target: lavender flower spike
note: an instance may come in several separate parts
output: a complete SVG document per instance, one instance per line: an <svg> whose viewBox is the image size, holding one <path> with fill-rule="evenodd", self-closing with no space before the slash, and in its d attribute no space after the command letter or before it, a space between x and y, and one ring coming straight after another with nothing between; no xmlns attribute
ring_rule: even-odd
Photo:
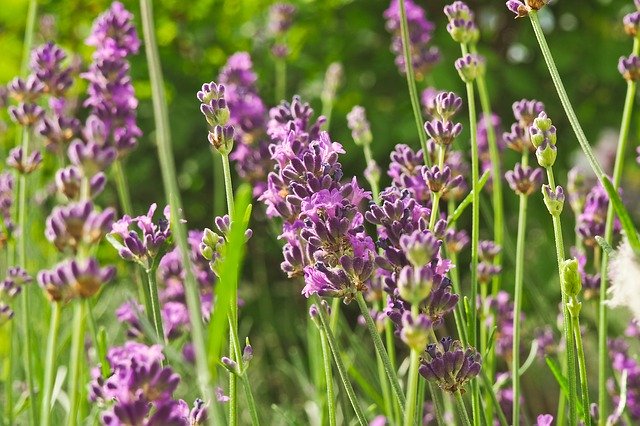
<svg viewBox="0 0 640 426"><path fill-rule="evenodd" d="M534 169L526 165L522 166L520 163L516 163L514 170L505 172L505 177L511 188L516 194L528 196L537 191L542 183L543 175L543 171L540 167Z"/></svg>
<svg viewBox="0 0 640 426"><path fill-rule="evenodd" d="M88 298L96 294L102 285L110 281L115 275L116 271L114 267L110 267L100 268L98 261L93 258L84 261L72 260L63 262L57 265L51 270L46 270L40 271L37 277L38 284L45 290L49 299L56 302L67 302L74 298Z"/></svg>
<svg viewBox="0 0 640 426"><path fill-rule="evenodd" d="M29 174L36 170L42 162L42 156L40 151L36 150L32 152L25 158L22 147L15 147L10 151L6 161L8 166L13 168L21 174Z"/></svg>
<svg viewBox="0 0 640 426"><path fill-rule="evenodd" d="M459 341L454 341L449 337L441 339L440 345L436 344L431 344L427 347L426 356L419 370L420 374L428 380L436 382L441 389L450 393L455 393L458 391L462 391L467 382L479 374L481 367L481 355L473 348L463 350Z"/></svg>

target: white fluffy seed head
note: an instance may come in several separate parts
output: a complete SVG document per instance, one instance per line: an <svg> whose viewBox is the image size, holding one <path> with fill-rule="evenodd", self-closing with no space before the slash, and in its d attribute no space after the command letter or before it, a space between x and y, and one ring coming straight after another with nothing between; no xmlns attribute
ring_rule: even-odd
<svg viewBox="0 0 640 426"><path fill-rule="evenodd" d="M609 263L609 268L608 277L610 281L610 286L607 292L610 298L607 302L609 306L615 307L624 306L630 309L635 319L640 320L640 257L633 250L629 243L628 239L625 237L617 249L611 256Z"/></svg>

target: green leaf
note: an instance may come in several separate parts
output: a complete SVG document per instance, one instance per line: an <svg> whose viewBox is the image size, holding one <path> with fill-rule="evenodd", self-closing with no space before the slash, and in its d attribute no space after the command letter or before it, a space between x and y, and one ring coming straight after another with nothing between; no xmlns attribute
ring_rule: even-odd
<svg viewBox="0 0 640 426"><path fill-rule="evenodd" d="M568 380L563 374L561 368L555 360L549 356L545 356L545 361L554 376L560 387L561 392L568 398L569 392L569 385ZM583 419L585 411L581 401L578 399L576 402L579 414Z"/></svg>
<svg viewBox="0 0 640 426"><path fill-rule="evenodd" d="M603 179L603 183L606 190L613 205L613 207L621 222L622 227L634 252L640 253L640 240L638 237L637 231L628 212L621 199L618 193L609 179L606 175Z"/></svg>
<svg viewBox="0 0 640 426"><path fill-rule="evenodd" d="M219 270L219 280L216 286L216 299L208 331L208 348L209 362L211 374L215 378L217 364L220 358L222 346L226 338L228 324L227 317L232 303L236 303L232 299L237 290L238 279L245 252L246 240L245 235L248 225L252 207L250 203L252 191L250 186L245 184L239 187L235 196L235 209L226 247L224 259L221 260Z"/></svg>

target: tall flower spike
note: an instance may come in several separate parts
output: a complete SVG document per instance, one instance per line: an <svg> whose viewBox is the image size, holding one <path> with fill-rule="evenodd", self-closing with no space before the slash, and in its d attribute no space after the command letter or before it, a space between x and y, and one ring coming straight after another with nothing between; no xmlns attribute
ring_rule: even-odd
<svg viewBox="0 0 640 426"><path fill-rule="evenodd" d="M72 83L71 74L71 67L63 68L62 64L67 55L61 48L52 42L49 42L40 46L32 51L30 66L33 73L42 84L44 92L56 97L63 96Z"/></svg>
<svg viewBox="0 0 640 426"><path fill-rule="evenodd" d="M50 300L58 302L67 302L74 298L88 298L96 294L102 285L110 281L115 275L116 271L114 267L110 267L100 268L98 260L91 258L85 261L73 260L67 260L57 265L51 270L44 270L39 272L37 279L39 284L45 291Z"/></svg>
<svg viewBox="0 0 640 426"><path fill-rule="evenodd" d="M465 384L479 374L481 367L481 356L474 348L470 348L465 351L459 341L448 338L441 339L440 344L430 344L427 348L426 353L419 371L422 376L429 381L434 381L443 390L450 393L456 393L458 390L464 392L464 388Z"/></svg>

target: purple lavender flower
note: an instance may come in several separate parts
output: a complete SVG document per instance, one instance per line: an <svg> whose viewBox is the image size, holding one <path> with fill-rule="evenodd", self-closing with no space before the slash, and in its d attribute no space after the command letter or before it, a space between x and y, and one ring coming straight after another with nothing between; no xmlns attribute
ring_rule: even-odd
<svg viewBox="0 0 640 426"><path fill-rule="evenodd" d="M42 156L39 150L32 151L28 156L25 157L22 147L15 147L10 151L6 161L8 166L15 169L19 174L29 174L38 169L42 162Z"/></svg>
<svg viewBox="0 0 640 426"><path fill-rule="evenodd" d="M514 306L507 292L500 291L496 297L489 296L486 302L491 308L491 314L487 319L487 326L491 329L496 328L496 338L495 345L497 354L506 358L510 357L513 346L513 331ZM524 313L521 313L521 321L524 321Z"/></svg>
<svg viewBox="0 0 640 426"><path fill-rule="evenodd" d="M77 200L80 195L83 175L81 170L75 166L70 166L58 170L55 175L55 182L57 190L71 200ZM103 191L106 185L106 175L100 171L89 179L89 195L92 199Z"/></svg>
<svg viewBox="0 0 640 426"><path fill-rule="evenodd" d="M624 16L623 20L623 24L625 33L632 37L636 37L639 35L640 21L640 11L637 10Z"/></svg>
<svg viewBox="0 0 640 426"><path fill-rule="evenodd" d="M47 117L45 116L38 126L37 131L44 139L46 149L55 153L61 152L67 144L71 142L75 137L79 136L80 124L79 120L74 117L69 118L55 114L53 117Z"/></svg>
<svg viewBox="0 0 640 426"><path fill-rule="evenodd" d="M474 14L470 8L462 1L456 1L450 5L444 7L444 12L449 21L447 29L454 41L464 44L475 43L479 40L479 31L475 23L475 19Z"/></svg>
<svg viewBox="0 0 640 426"><path fill-rule="evenodd" d="M268 28L270 33L276 36L281 36L288 31L292 24L297 9L292 4L286 3L276 3L270 7L269 12Z"/></svg>
<svg viewBox="0 0 640 426"><path fill-rule="evenodd" d="M528 196L537 191L542 183L543 175L543 170L540 168L532 168L526 165L524 166L517 162L514 169L506 172L505 177L511 188L516 194Z"/></svg>
<svg viewBox="0 0 640 426"><path fill-rule="evenodd" d="M11 97L19 103L30 104L34 104L42 95L45 89L44 85L35 75L30 75L26 80L19 77L14 78L7 86L9 96Z"/></svg>
<svg viewBox="0 0 640 426"><path fill-rule="evenodd" d="M422 174L422 169L424 162L424 155L422 150L415 152L409 146L402 144L398 144L390 154L391 162L389 166L388 175L391 177L393 184L399 188L408 190L416 200L425 206L430 205L431 197L427 184Z"/></svg>
<svg viewBox="0 0 640 426"><path fill-rule="evenodd" d="M482 56L475 54L467 54L455 61L455 67L459 74L461 79L466 83L472 82L479 76L483 75L485 71L485 60Z"/></svg>
<svg viewBox="0 0 640 426"><path fill-rule="evenodd" d="M0 325L4 325L5 324L13 318L14 314L13 310L10 307L10 306L2 302L0 302Z"/></svg>
<svg viewBox="0 0 640 426"><path fill-rule="evenodd" d="M626 370L627 374L627 391L626 408L632 420L636 421L640 420L640 365L635 357L630 352L628 343L621 339L611 339L608 344L609 354L612 360L613 371L620 373ZM620 396L618 395L614 381L610 379L608 385L609 390L613 397L614 404L618 404L620 400Z"/></svg>
<svg viewBox="0 0 640 426"><path fill-rule="evenodd" d="M21 103L16 107L12 106L7 109L11 118L16 124L27 127L32 127L36 125L44 116L44 110L40 106L36 104L26 103Z"/></svg>
<svg viewBox="0 0 640 426"><path fill-rule="evenodd" d="M425 11L411 0L405 0L405 4L409 36L411 60L417 77L420 80L426 76L433 67L440 59L440 52L436 47L428 45L432 38L432 34L435 28L434 24L426 19ZM384 13L384 17L386 20L386 28L392 35L391 50L396 56L395 62L399 70L403 75L406 71L406 60L403 49L401 33L399 0L392 0L389 7Z"/></svg>
<svg viewBox="0 0 640 426"><path fill-rule="evenodd" d="M636 81L640 79L640 58L636 55L632 54L628 57L622 56L620 59L618 65L618 70L626 80L631 81Z"/></svg>
<svg viewBox="0 0 640 426"><path fill-rule="evenodd" d="M609 204L609 198L604 188L600 184L596 184L589 192L586 198L583 210L576 220L576 229L582 238L584 243L590 247L595 247L597 244L595 237L604 235L605 226L607 211ZM616 219L614 226L614 232L619 233L621 228L620 222Z"/></svg>
<svg viewBox="0 0 640 426"><path fill-rule="evenodd" d="M431 328L431 323L427 316L423 314L419 314L415 319L412 315L410 311L405 311L402 317L402 328L400 334L402 341L412 349L418 351L422 351L426 347L429 340L429 332Z"/></svg>
<svg viewBox="0 0 640 426"><path fill-rule="evenodd" d="M63 50L52 42L49 42L40 46L32 51L30 66L35 77L42 83L44 92L54 97L62 97L72 84L71 71L71 67L63 68L62 65L67 56Z"/></svg>
<svg viewBox="0 0 640 426"><path fill-rule="evenodd" d="M85 40L88 45L96 47L93 57L93 61L88 71L81 76L89 82L88 92L89 96L84 105L91 109L90 119L100 121L104 127L105 145L116 149L119 155L123 155L136 146L137 140L142 134L136 123L137 101L129 73L129 65L125 57L137 53L140 44L133 22L133 15L126 10L121 2L114 2L109 10L96 19L93 26L91 35Z"/></svg>
<svg viewBox="0 0 640 426"><path fill-rule="evenodd" d="M21 292L22 286L31 283L33 279L23 268L17 267L11 267L7 269L7 274L4 280L0 281L0 296L5 295L11 299Z"/></svg>
<svg viewBox="0 0 640 426"><path fill-rule="evenodd" d="M426 379L430 381L434 381L441 389L450 393L454 393L458 391L464 391L464 387L468 381L472 379L479 374L481 367L481 356L473 347L464 351L460 342L449 337L441 339L439 344L429 344L426 351L426 356L422 361L419 372Z"/></svg>
<svg viewBox="0 0 640 426"><path fill-rule="evenodd" d="M531 142L529 132L529 127L533 124L534 120L544 109L544 105L541 101L523 99L513 103L512 108L516 121L512 126L510 132L503 133L503 138L509 148L519 153L523 153L529 151L533 152L535 147Z"/></svg>
<svg viewBox="0 0 640 426"><path fill-rule="evenodd" d="M76 260L68 260L60 263L50 270L43 270L38 273L37 280L39 284L47 294L50 300L57 302L66 302L74 298L88 298L96 294L102 285L110 281L115 275L116 270L112 267L108 267L100 268L98 261L92 257L84 261Z"/></svg>
<svg viewBox="0 0 640 426"><path fill-rule="evenodd" d="M0 173L0 220L1 218L0 227L0 248L9 236L7 234L13 230L13 225L11 211L14 195L14 178L11 172Z"/></svg>
<svg viewBox="0 0 640 426"><path fill-rule="evenodd" d="M117 249L119 254L123 259L136 262L148 269L157 256L162 251L171 235L169 206L165 207L162 218L160 218L157 224L153 222L153 217L158 204L153 203L148 210L147 214L132 218L126 215L114 223L111 229L109 242ZM140 232L129 229L134 223Z"/></svg>
<svg viewBox="0 0 640 426"><path fill-rule="evenodd" d="M499 154L505 149L505 141L499 136L503 134L502 130L501 119L497 114L493 114L488 118L484 113L481 114L477 124L477 141L479 152L479 156L483 172L487 170L491 170L491 158L489 146L488 126L491 126L496 137L496 145Z"/></svg>
<svg viewBox="0 0 640 426"><path fill-rule="evenodd" d="M115 149L108 147L101 146L92 141L84 143L77 139L69 144L68 152L68 156L71 163L82 170L84 175L89 178L99 173L104 171L115 161L117 154Z"/></svg>
<svg viewBox="0 0 640 426"><path fill-rule="evenodd" d="M111 208L107 208L103 212L99 213L95 210L91 202L86 201L71 204L64 206L58 206L53 209L51 214L47 217L45 231L46 238L55 245L58 250L63 251L69 249L75 253L79 248L81 244L90 246L98 242L111 228L115 214L115 210Z"/></svg>

